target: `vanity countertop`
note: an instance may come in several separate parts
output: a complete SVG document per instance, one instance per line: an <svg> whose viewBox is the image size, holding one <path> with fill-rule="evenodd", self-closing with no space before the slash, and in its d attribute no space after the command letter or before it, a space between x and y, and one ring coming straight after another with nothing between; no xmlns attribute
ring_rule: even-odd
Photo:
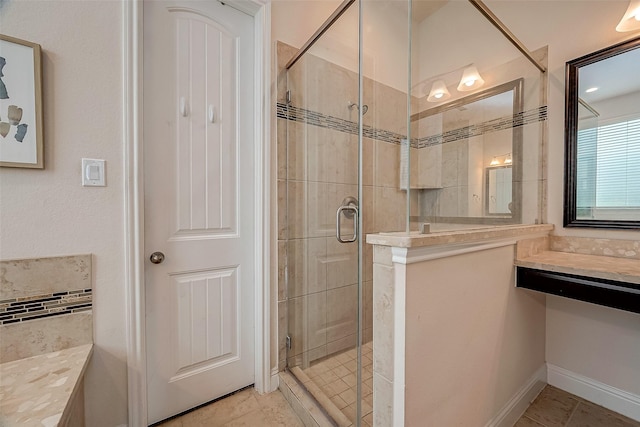
<svg viewBox="0 0 640 427"><path fill-rule="evenodd" d="M640 284L640 261L636 259L628 259L597 255L592 255L545 250L539 253L516 259L515 264L517 266L535 269L611 280L636 284Z"/></svg>
<svg viewBox="0 0 640 427"><path fill-rule="evenodd" d="M426 234L421 234L417 232L408 234L404 232L369 234L366 239L368 244L406 248L410 248L475 242L485 240L513 238L528 235L540 233L549 233L555 227L551 224L537 224L535 225L513 225L491 226L479 226L476 228L465 228L457 230L451 230L437 231Z"/></svg>
<svg viewBox="0 0 640 427"><path fill-rule="evenodd" d="M10 427L17 426L25 427L30 426L57 426L59 421L65 418L68 404L78 389L93 348L93 344L86 344L55 352L43 354L0 364L0 413L2 417L2 426Z"/></svg>

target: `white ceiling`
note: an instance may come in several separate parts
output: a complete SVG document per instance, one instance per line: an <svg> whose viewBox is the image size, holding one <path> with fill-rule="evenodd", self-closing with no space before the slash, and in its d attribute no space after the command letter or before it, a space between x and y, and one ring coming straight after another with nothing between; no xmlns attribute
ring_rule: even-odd
<svg viewBox="0 0 640 427"><path fill-rule="evenodd" d="M600 102L604 100L640 91L640 48L636 49L599 62L579 68L579 96L590 104ZM587 88L598 87L597 91L590 93L585 92Z"/></svg>

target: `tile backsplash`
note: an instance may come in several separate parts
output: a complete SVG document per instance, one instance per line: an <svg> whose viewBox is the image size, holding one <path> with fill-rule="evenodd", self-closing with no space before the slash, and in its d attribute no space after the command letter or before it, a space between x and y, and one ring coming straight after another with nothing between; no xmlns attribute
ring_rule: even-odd
<svg viewBox="0 0 640 427"><path fill-rule="evenodd" d="M0 363L60 350L92 342L92 255L81 255L0 261L0 332L2 336L0 343Z"/></svg>
<svg viewBox="0 0 640 427"><path fill-rule="evenodd" d="M551 250L557 251L593 255L597 255L640 260L640 240L599 239L578 237L558 236L551 236L550 243Z"/></svg>
<svg viewBox="0 0 640 427"><path fill-rule="evenodd" d="M50 294L74 290L86 289L91 288L91 255L66 256L0 261L0 301L19 298Z"/></svg>

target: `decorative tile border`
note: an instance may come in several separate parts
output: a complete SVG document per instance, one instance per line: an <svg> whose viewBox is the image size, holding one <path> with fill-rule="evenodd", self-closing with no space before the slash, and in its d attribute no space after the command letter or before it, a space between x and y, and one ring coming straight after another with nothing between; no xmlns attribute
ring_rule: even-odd
<svg viewBox="0 0 640 427"><path fill-rule="evenodd" d="M0 325L22 322L48 317L57 316L84 311L92 310L92 289L82 289L60 292L10 299L0 300Z"/></svg>
<svg viewBox="0 0 640 427"><path fill-rule="evenodd" d="M280 118L304 123L335 130L355 135L358 135L358 123L354 122L293 106L282 103L277 103L277 117ZM400 145L402 141L407 136L392 132L367 126L363 126L363 136L369 138Z"/></svg>
<svg viewBox="0 0 640 427"><path fill-rule="evenodd" d="M435 145L456 141L486 134L493 132L515 128L534 123L546 121L547 117L547 106L543 106L534 109L514 114L513 116L507 116L468 126L452 130L439 134L417 139L417 148L423 148ZM415 146L416 142L412 142L412 146Z"/></svg>
<svg viewBox="0 0 640 427"><path fill-rule="evenodd" d="M428 137L412 139L411 146L415 148L423 148L435 145L456 141L489 133L518 127L547 120L547 105L541 107L492 120L456 129ZM282 119L300 122L351 134L358 135L358 123L342 119L282 103L277 103L277 117ZM369 138L400 145L407 136L381 129L377 129L370 126L363 126L363 136Z"/></svg>

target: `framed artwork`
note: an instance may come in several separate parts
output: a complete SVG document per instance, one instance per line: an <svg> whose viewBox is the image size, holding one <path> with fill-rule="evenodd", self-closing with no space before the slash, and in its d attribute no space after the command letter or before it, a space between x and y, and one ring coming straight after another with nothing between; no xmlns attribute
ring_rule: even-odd
<svg viewBox="0 0 640 427"><path fill-rule="evenodd" d="M0 166L5 167L34 168L44 169L43 148L42 84L41 47L37 44L0 34Z"/></svg>

